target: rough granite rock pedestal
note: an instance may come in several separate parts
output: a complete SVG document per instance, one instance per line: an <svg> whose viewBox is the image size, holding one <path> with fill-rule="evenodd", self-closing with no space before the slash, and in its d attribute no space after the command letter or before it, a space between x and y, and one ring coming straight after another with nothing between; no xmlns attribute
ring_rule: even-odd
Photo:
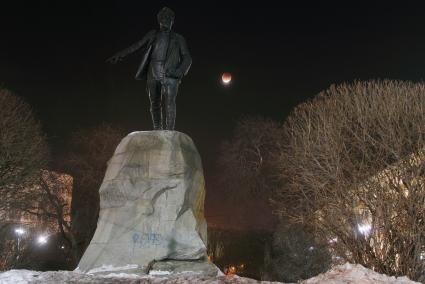
<svg viewBox="0 0 425 284"><path fill-rule="evenodd" d="M109 272L148 273L151 269L167 271L171 273L187 271L216 275L219 271L215 265L208 261L206 253L207 237L207 226L204 216L204 207L205 187L201 160L196 148L190 137L182 133L174 131L146 131L131 133L120 142L108 164L104 179L99 191L100 195L100 211L96 232L78 266L79 270L86 272Z"/></svg>

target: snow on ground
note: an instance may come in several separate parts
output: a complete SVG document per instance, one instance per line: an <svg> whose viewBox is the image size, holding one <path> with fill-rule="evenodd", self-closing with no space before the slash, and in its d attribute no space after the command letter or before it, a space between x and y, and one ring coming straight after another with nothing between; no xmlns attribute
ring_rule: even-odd
<svg viewBox="0 0 425 284"><path fill-rule="evenodd" d="M139 267L137 264L127 264L129 265L119 267L115 267L111 265L103 265L100 267L92 269L87 272L87 274L94 274L99 272L114 271L119 271L126 270L135 269ZM78 272L79 272L79 268L77 266L76 270L73 271Z"/></svg>
<svg viewBox="0 0 425 284"><path fill-rule="evenodd" d="M273 283L271 282L260 282L252 279L235 276L230 276L204 277L198 274L184 274L168 276L157 275L137 276L134 274L129 275L124 273L113 273L105 275L96 275L84 274L79 272L69 271L60 271L40 272L24 270L11 270L0 274L0 284L18 284L31 283L48 284L71 283L83 283L98 284L102 283L111 284L119 283L132 284L178 284L189 283L212 284L222 284L245 283L249 284L258 283Z"/></svg>
<svg viewBox="0 0 425 284"><path fill-rule="evenodd" d="M314 284L318 283L339 284L351 283L366 284L379 284L383 283L390 284L407 284L420 283L409 280L407 277L392 277L382 274L380 274L362 266L363 265L346 263L347 264L336 266L327 272L325 273L301 282L303 284Z"/></svg>
<svg viewBox="0 0 425 284"><path fill-rule="evenodd" d="M11 283L15 284L34 283L58 284L61 283L111 283L117 283L134 284L138 283L155 284L168 284L193 283L208 284L259 283L280 283L278 282L262 282L251 279L236 276L226 276L208 277L197 274L184 273L175 275L166 275L161 272L157 271L153 275L139 276L134 274L116 273L112 273L105 275L101 275L85 274L78 271L59 271L41 272L25 270L10 270L0 274L0 284L6 284ZM365 268L363 266L346 263L347 264L336 266L329 271L307 280L300 283L305 284L345 284L349 283L370 284L379 284L383 283L396 284L411 284L420 282L411 281L406 277L400 277L398 278L386 276Z"/></svg>

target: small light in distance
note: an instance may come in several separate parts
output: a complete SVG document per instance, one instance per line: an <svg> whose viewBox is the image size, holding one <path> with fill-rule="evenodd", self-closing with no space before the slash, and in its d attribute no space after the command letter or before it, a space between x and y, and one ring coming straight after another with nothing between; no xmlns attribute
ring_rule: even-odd
<svg viewBox="0 0 425 284"><path fill-rule="evenodd" d="M25 232L26 231L22 228L16 228L15 231L16 234L20 236L24 234Z"/></svg>
<svg viewBox="0 0 425 284"><path fill-rule="evenodd" d="M368 236L371 230L371 225L369 224L358 224L358 229L360 233L366 236Z"/></svg>
<svg viewBox="0 0 425 284"><path fill-rule="evenodd" d="M37 241L39 245L43 245L47 243L48 237L44 235L42 235L38 237Z"/></svg>
<svg viewBox="0 0 425 284"><path fill-rule="evenodd" d="M329 242L330 244L335 243L339 240L335 237L335 238L330 239Z"/></svg>

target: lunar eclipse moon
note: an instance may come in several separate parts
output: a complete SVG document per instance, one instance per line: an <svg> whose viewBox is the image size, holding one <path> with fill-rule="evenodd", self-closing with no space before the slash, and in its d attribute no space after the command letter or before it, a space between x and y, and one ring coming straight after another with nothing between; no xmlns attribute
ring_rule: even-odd
<svg viewBox="0 0 425 284"><path fill-rule="evenodd" d="M223 83L224 84L226 85L230 83L232 79L232 77L230 73L226 72L224 73L223 73L221 78Z"/></svg>

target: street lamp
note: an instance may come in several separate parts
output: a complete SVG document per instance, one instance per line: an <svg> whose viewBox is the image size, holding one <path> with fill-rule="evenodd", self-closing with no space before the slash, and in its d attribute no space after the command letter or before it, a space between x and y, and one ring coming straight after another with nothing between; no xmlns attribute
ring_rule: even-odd
<svg viewBox="0 0 425 284"><path fill-rule="evenodd" d="M336 243L338 241L337 237L331 239L327 242L330 244Z"/></svg>
<svg viewBox="0 0 425 284"><path fill-rule="evenodd" d="M359 232L365 236L368 236L371 230L371 225L369 224L358 224L358 228Z"/></svg>
<svg viewBox="0 0 425 284"><path fill-rule="evenodd" d="M18 236L22 236L25 232L25 230L23 228L19 227L17 228L15 228L15 232Z"/></svg>
<svg viewBox="0 0 425 284"><path fill-rule="evenodd" d="M20 242L21 236L23 236L24 235L26 231L21 227L16 227L14 231L17 236L17 251L18 253L16 258L18 259L20 254Z"/></svg>
<svg viewBox="0 0 425 284"><path fill-rule="evenodd" d="M41 235L37 238L37 242L39 245L43 245L46 244L48 240L48 236L42 235Z"/></svg>

